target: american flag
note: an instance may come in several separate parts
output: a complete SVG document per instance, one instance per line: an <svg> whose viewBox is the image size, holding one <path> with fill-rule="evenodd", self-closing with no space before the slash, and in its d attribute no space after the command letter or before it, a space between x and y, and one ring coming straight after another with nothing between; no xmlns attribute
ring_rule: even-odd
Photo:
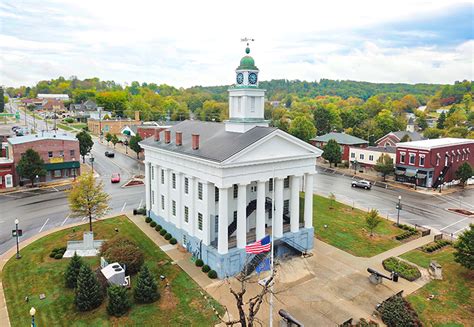
<svg viewBox="0 0 474 327"><path fill-rule="evenodd" d="M270 251L271 245L271 240L270 235L266 236L260 240L252 244L246 246L246 253L258 254L261 253Z"/></svg>

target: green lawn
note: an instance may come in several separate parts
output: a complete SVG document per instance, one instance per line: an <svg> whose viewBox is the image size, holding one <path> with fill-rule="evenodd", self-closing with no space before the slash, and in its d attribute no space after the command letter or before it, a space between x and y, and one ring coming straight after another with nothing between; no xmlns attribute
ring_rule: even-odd
<svg viewBox="0 0 474 327"><path fill-rule="evenodd" d="M85 123L74 123L72 124L68 124L72 127L76 129L82 130L83 128L87 127L87 124Z"/></svg>
<svg viewBox="0 0 474 327"><path fill-rule="evenodd" d="M155 245L152 241L125 216L114 218L94 223L94 230L96 234L96 239L108 239L117 233L113 229L118 228L119 234L129 237L137 242L145 253L145 261L157 278L162 274L170 280L171 292L164 292L164 282L160 282L161 299L154 304L134 305L126 316L119 318L110 318L105 311L106 301L98 308L90 312L80 313L75 310L74 303L74 292L64 287L63 273L70 259L57 260L49 258L50 251L56 247L65 246L67 240L76 240L82 238L82 232L87 229L87 225L57 232L43 238L33 243L21 251L22 256L20 260L13 258L9 260L3 271L2 278L12 327L29 325L30 318L28 314L30 308L34 306L37 311L36 317L38 326L192 326L213 326L217 321L209 304L200 294L200 288L178 265L171 265L170 258ZM95 268L99 266L99 257L85 260ZM41 293L46 294L46 299L38 300ZM30 297L29 303L25 303L25 295ZM132 277L132 287L135 281Z"/></svg>
<svg viewBox="0 0 474 327"><path fill-rule="evenodd" d="M416 311L425 325L438 327L471 326L474 319L474 271L470 271L454 262L453 247L447 247L435 253L425 253L419 250L414 250L399 256L427 269L431 260L435 260L443 267L443 280L433 280L417 291L407 297L408 300ZM429 295L435 295L434 299L428 300Z"/></svg>
<svg viewBox="0 0 474 327"><path fill-rule="evenodd" d="M371 237L369 231L366 227L365 220L366 213L358 209L353 209L349 206L335 201L331 207L331 201L327 198L318 195L314 195L313 202L313 225L315 229L315 234L318 239L359 257L370 257L388 250L402 244L392 238L395 236L402 233L402 230L394 226L392 222L385 219L384 218L374 231L374 236ZM323 227L327 224L327 228Z"/></svg>
<svg viewBox="0 0 474 327"><path fill-rule="evenodd" d="M57 127L67 131L71 131L74 129L66 124L61 123L57 123Z"/></svg>

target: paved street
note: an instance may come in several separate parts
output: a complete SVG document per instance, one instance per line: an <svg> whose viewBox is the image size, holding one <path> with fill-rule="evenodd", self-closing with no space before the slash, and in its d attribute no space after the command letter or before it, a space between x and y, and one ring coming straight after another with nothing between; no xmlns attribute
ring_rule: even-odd
<svg viewBox="0 0 474 327"><path fill-rule="evenodd" d="M397 215L397 211L395 207L398 200L398 195L402 195L402 210L400 213L400 221L407 223L430 227L448 233L458 234L474 222L474 218L468 218L465 216L449 212L446 208L462 208L470 210L474 210L474 190L468 190L447 195L439 195L436 193L432 195L423 194L412 191L399 188L388 187L387 189L380 184L376 183L372 190L356 189L351 187L351 176L345 176L327 171L318 167L318 173L315 178L314 189L315 193L327 196L331 193L335 194L337 200L365 210L375 208L385 217L388 215L390 219L396 220Z"/></svg>

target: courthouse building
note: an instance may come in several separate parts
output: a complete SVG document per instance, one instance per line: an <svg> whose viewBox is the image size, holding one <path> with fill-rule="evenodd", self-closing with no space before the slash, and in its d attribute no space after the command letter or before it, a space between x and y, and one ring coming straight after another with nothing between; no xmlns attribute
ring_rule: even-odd
<svg viewBox="0 0 474 327"><path fill-rule="evenodd" d="M145 153L146 203L147 215L163 227L196 257L201 259L218 273L219 278L235 275L241 271L248 262L256 263L253 256L245 254L245 246L262 238L273 230L277 256L294 250L302 252L313 248L313 180L316 158L322 154L321 150L276 128L268 126L268 121L264 120L264 102L265 90L258 88L258 70L248 48L236 71L236 84L229 89L229 120L222 123L187 120L156 134L140 143ZM305 191L304 199L300 199L300 191ZM274 212L271 204L274 197Z"/></svg>

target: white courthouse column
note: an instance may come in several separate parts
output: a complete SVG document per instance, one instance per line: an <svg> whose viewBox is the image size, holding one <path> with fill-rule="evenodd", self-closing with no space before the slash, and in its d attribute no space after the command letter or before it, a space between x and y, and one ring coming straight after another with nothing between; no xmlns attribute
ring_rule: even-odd
<svg viewBox="0 0 474 327"><path fill-rule="evenodd" d="M283 236L283 190L284 182L282 178L276 178L274 188L275 186L275 214L273 220L274 235L277 239Z"/></svg>
<svg viewBox="0 0 474 327"><path fill-rule="evenodd" d="M183 199L184 185L184 181L183 174L181 173L176 173L176 189L177 193L176 208L176 227L180 229L182 228L183 214Z"/></svg>
<svg viewBox="0 0 474 327"><path fill-rule="evenodd" d="M165 221L170 221L170 209L169 211L170 197L169 187L170 181L170 170L166 168L161 168L164 172L164 176L163 193L165 201L164 202L164 214ZM160 201L161 203L161 198Z"/></svg>
<svg viewBox="0 0 474 327"><path fill-rule="evenodd" d="M228 192L229 188L219 188L219 206L218 238L218 254L224 254L228 253Z"/></svg>
<svg viewBox="0 0 474 327"><path fill-rule="evenodd" d="M145 177L146 197L145 201L146 203L146 207L147 213L150 209L151 211L151 200L150 202L151 196L151 183L150 168L150 164L149 162L145 162Z"/></svg>
<svg viewBox="0 0 474 327"><path fill-rule="evenodd" d="M300 180L300 176L291 176L290 179L291 179L290 198L290 222L291 232L295 233L298 232L299 228L299 198Z"/></svg>
<svg viewBox="0 0 474 327"><path fill-rule="evenodd" d="M246 245L246 218L247 195L247 184L238 184L238 197L237 220L237 247L243 249Z"/></svg>
<svg viewBox="0 0 474 327"><path fill-rule="evenodd" d="M190 236L194 236L195 234L197 223L197 215L195 211L195 202L196 190L195 192L196 185L195 178L190 176L188 178L188 189L190 202L189 203L189 216L188 216L190 228L189 227L189 232Z"/></svg>
<svg viewBox="0 0 474 327"><path fill-rule="evenodd" d="M313 175L311 174L305 174L305 192L304 213L304 226L305 228L309 228L313 227Z"/></svg>
<svg viewBox="0 0 474 327"><path fill-rule="evenodd" d="M265 181L258 181L257 188L257 197L256 220L256 239L258 240L262 239L265 235L265 203L266 199L265 194L265 185L266 187Z"/></svg>

